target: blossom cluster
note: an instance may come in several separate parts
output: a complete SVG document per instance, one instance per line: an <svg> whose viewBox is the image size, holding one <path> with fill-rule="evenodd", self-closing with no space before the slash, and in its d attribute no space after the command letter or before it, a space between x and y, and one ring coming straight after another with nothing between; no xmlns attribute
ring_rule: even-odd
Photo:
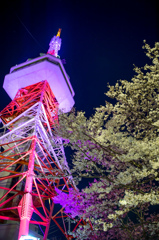
<svg viewBox="0 0 159 240"><path fill-rule="evenodd" d="M66 196L61 192L57 192L59 194L55 200L65 208L67 213L71 214L73 217L78 216L89 218L93 225L93 232L88 224L84 227L77 230L76 238L79 239L137 239L147 239L150 235L154 240L159 234L158 227L159 215L156 213L151 214L150 210L152 206L157 206L159 203L158 181L159 181L159 90L159 42L152 48L145 42L144 47L146 54L150 59L152 63L141 68L135 66L134 70L135 74L131 81L121 80L117 82L114 87L109 85L109 89L106 94L110 99L115 99L115 103L107 102L105 106L101 106L95 109L94 115L87 119L84 112L76 112L74 109L69 115L61 114L59 121L60 125L56 131L63 139L65 145L70 147L73 151L73 156L72 160L73 168L70 170L78 183L82 179L90 178L91 184L81 191L72 191Z"/></svg>

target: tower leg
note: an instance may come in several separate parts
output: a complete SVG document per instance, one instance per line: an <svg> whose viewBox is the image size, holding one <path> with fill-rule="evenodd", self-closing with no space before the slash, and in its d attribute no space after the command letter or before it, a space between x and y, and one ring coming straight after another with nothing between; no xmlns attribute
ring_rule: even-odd
<svg viewBox="0 0 159 240"><path fill-rule="evenodd" d="M47 240L47 238L49 230L51 219L54 207L54 202L52 202L52 203L49 216L48 223L46 227L44 236L43 240Z"/></svg>
<svg viewBox="0 0 159 240"><path fill-rule="evenodd" d="M31 196L32 191L33 179L34 173L33 169L34 169L35 150L36 142L35 138L34 138L31 145L31 151L29 159L28 169L26 177L25 189L24 191L25 193L22 198L18 207L19 210L20 220L19 236L18 238L19 240L22 235L27 236L29 233L29 223L33 212L33 208L32 195Z"/></svg>

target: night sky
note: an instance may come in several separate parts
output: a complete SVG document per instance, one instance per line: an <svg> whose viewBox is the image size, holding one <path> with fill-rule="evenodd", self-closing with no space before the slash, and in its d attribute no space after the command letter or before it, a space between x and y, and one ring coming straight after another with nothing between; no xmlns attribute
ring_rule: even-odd
<svg viewBox="0 0 159 240"><path fill-rule="evenodd" d="M105 104L106 98L104 94L107 90L107 83L114 84L117 80L122 79L130 80L133 75L133 63L141 68L148 60L142 48L144 38L152 47L159 38L159 9L157 6L157 0L135 0L131 1L125 0L113 0L109 1L105 0L88 1L78 0L71 1L67 0L32 0L10 1L4 0L0 7L0 51L1 55L0 60L0 109L2 109L11 101L2 88L4 76L9 73L10 68L15 65L24 62L29 58L33 58L38 57L40 53L46 53L48 49L50 40L57 33L58 28L62 28L61 36L62 40L62 45L59 54L61 58L66 60L65 68L70 78L70 80L75 92L75 105L76 109L86 111L87 116L91 115L95 107Z"/></svg>
<svg viewBox="0 0 159 240"><path fill-rule="evenodd" d="M133 65L142 66L148 61L142 48L144 38L152 47L156 41L159 41L159 12L157 6L157 0L147 0L119 1L115 0L109 1L100 0L96 1L80 0L69 1L63 0L36 0L6 1L0 8L0 49L1 53L0 68L0 92L1 102L0 107L2 108L10 101L6 94L2 89L3 80L5 75L9 72L10 68L15 65L23 62L30 58L38 57L40 52L44 53L47 52L51 38L57 33L58 28L62 28L61 39L62 37L62 45L59 54L61 58L66 60L65 68L70 78L70 80L75 92L75 106L77 110L85 110L88 116L93 113L93 108L105 103L106 98L104 94L107 90L107 83L113 84L119 79L125 79L130 80L133 75Z"/></svg>

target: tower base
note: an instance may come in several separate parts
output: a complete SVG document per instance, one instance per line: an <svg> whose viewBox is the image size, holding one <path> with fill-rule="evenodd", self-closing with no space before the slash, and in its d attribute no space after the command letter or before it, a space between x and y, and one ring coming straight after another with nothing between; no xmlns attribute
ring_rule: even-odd
<svg viewBox="0 0 159 240"><path fill-rule="evenodd" d="M8 239L9 240L14 240L18 239L19 229L19 222L9 222L11 223L1 224L0 225L0 240ZM30 224L29 235L35 237L39 238L39 240L43 240L43 236L38 233L38 227L36 225ZM48 238L47 240L49 240Z"/></svg>

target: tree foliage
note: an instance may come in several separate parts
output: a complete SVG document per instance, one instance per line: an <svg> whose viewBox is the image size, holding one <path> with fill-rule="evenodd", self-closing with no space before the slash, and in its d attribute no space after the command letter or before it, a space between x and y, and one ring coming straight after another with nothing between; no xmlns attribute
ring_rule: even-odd
<svg viewBox="0 0 159 240"><path fill-rule="evenodd" d="M76 239L155 239L159 234L159 215L156 211L159 204L159 192L158 188L159 174L159 70L159 42L152 48L145 42L144 47L146 54L151 61L150 65L146 64L143 68L134 67L135 74L131 81L123 80L118 81L114 86L108 85L109 89L106 94L110 99L114 99L116 103L106 102L106 106L101 106L95 109L94 115L87 119L84 112L78 112L72 111L69 115L63 114L60 117L60 126L57 130L59 135L63 138L66 146L70 146L74 152L72 173L78 181L84 178L93 178L94 180L91 184L81 191L72 191L70 195L63 196L59 194L55 200L67 208L67 212L75 216L84 217L88 223L76 232ZM92 221L93 231L91 228L88 219ZM68 208L69 202L71 208Z"/></svg>

